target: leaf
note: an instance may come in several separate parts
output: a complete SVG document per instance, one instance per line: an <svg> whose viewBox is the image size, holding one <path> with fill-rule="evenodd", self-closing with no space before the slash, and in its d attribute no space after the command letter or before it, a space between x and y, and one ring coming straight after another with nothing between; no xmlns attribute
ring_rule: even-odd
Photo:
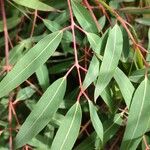
<svg viewBox="0 0 150 150"><path fill-rule="evenodd" d="M115 72L114 77L119 87L124 98L126 104L129 109L130 105L133 93L135 89L134 88L134 87L127 76L118 68L117 68Z"/></svg>
<svg viewBox="0 0 150 150"><path fill-rule="evenodd" d="M46 65L43 65L39 67L36 71L36 75L40 85L41 85L41 86L44 92L46 90L49 85L49 75L48 70Z"/></svg>
<svg viewBox="0 0 150 150"><path fill-rule="evenodd" d="M13 0L14 2L18 4L29 8L38 10L43 11L56 11L56 9L44 3L39 1L40 0L30 0L32 1L26 0Z"/></svg>
<svg viewBox="0 0 150 150"><path fill-rule="evenodd" d="M88 100L90 112L90 116L92 124L95 130L102 142L103 142L103 133L104 135L103 130L103 126L101 121L100 120L95 107L91 101L89 100Z"/></svg>
<svg viewBox="0 0 150 150"><path fill-rule="evenodd" d="M52 55L58 46L61 40L62 36L62 31L58 31L48 35L41 40L24 55L17 63L12 70L12 71L9 72L0 83L0 97L2 97L9 93L9 92L15 88L23 82L36 71L38 67L45 63L48 58Z"/></svg>
<svg viewBox="0 0 150 150"><path fill-rule="evenodd" d="M141 82L141 83L137 89L134 95L131 105L129 113L128 121L127 122L127 126L124 135L121 147L122 150L129 149L132 144L133 141L143 136L147 130L148 127L150 123L150 117L148 112L149 112L150 103L149 99L150 95L149 92L150 86L150 82L146 77L145 80Z"/></svg>
<svg viewBox="0 0 150 150"><path fill-rule="evenodd" d="M87 37L89 41L91 47L95 53L100 54L101 46L101 38L97 35L93 33L87 33Z"/></svg>
<svg viewBox="0 0 150 150"><path fill-rule="evenodd" d="M149 27L148 36L148 50L149 54L148 52L146 59L148 61L150 61L150 29Z"/></svg>
<svg viewBox="0 0 150 150"><path fill-rule="evenodd" d="M51 149L52 150L70 150L72 149L75 142L78 136L80 128L81 123L81 119L82 115L81 108L79 102L78 102L74 104L67 113L58 130L52 144Z"/></svg>
<svg viewBox="0 0 150 150"><path fill-rule="evenodd" d="M19 24L21 20L21 18L17 18L16 16L14 17L15 16L12 17L7 19L7 26L8 30L13 28ZM0 32L3 32L4 31L3 22L4 21L0 21Z"/></svg>
<svg viewBox="0 0 150 150"><path fill-rule="evenodd" d="M95 89L95 91L94 96L95 102L98 97L103 91L108 84L112 78L115 72L115 70L117 67L119 60L121 56L122 49L123 43L123 39L121 30L117 24L116 24L110 32L109 35L105 49L105 51L102 63L101 65L99 74Z"/></svg>
<svg viewBox="0 0 150 150"><path fill-rule="evenodd" d="M138 15L136 14L149 14L150 13L150 9L147 7L148 8L144 7L140 8L141 7L137 8L139 7L123 7L125 8L121 8L120 11L124 13L134 14Z"/></svg>
<svg viewBox="0 0 150 150"><path fill-rule="evenodd" d="M150 19L148 18L139 18L134 20L137 21L135 22L142 24L143 25L150 26Z"/></svg>
<svg viewBox="0 0 150 150"><path fill-rule="evenodd" d="M28 142L42 130L49 122L52 118L54 114L57 110L63 99L65 93L66 87L66 80L65 78L61 78L57 80L46 90L46 91L40 99L35 106L33 110L27 118L21 127L16 137L15 142L15 147L18 148L24 145Z"/></svg>
<svg viewBox="0 0 150 150"><path fill-rule="evenodd" d="M17 95L16 99L20 101L20 100L24 100L30 98L35 92L35 90L30 86L28 87L26 87L22 89L20 89Z"/></svg>
<svg viewBox="0 0 150 150"><path fill-rule="evenodd" d="M90 63L90 65L87 72L84 80L83 85L84 91L87 87L88 88L89 85L96 80L97 77L99 72L99 61L96 57L95 55L94 55Z"/></svg>
<svg viewBox="0 0 150 150"><path fill-rule="evenodd" d="M144 67L143 69L139 69L131 73L131 75L129 77L130 81L137 83L140 83L144 78L146 71L146 70ZM147 73L149 79L150 76L150 71L148 68Z"/></svg>
<svg viewBox="0 0 150 150"><path fill-rule="evenodd" d="M71 0L71 1L73 12L77 20L83 29L88 32L94 32L94 33L98 32L98 30L93 19L87 9L84 7L79 3L74 0Z"/></svg>

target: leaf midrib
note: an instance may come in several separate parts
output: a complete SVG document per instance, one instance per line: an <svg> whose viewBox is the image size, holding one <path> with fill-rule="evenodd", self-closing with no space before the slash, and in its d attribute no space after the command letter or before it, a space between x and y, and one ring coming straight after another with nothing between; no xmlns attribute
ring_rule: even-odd
<svg viewBox="0 0 150 150"><path fill-rule="evenodd" d="M56 91L51 100L52 101L48 101L50 102L46 105L45 109L43 109L43 110L40 114L39 116L33 123L28 130L28 132L25 133L24 136L21 136L23 137L19 139L18 142L18 144L20 140L21 141L26 135L29 131L31 129L40 118L48 107L49 107L49 105L53 102L54 98L58 92L65 79L66 78L64 78L58 87Z"/></svg>
<svg viewBox="0 0 150 150"><path fill-rule="evenodd" d="M62 31L60 31L55 38L51 41L50 42L39 54L40 55L36 55L38 56L30 62L24 69L11 80L9 80L9 82L2 88L3 90L4 91L7 86L12 82L26 70L35 60L39 58L41 54L46 50L44 49L48 49L47 48L58 36L61 32Z"/></svg>
<svg viewBox="0 0 150 150"><path fill-rule="evenodd" d="M68 137L70 131L72 127L73 123L75 119L75 118L78 108L79 103L77 103L76 109L74 113L73 118L68 131L64 140L60 148L60 150L62 150L65 143Z"/></svg>

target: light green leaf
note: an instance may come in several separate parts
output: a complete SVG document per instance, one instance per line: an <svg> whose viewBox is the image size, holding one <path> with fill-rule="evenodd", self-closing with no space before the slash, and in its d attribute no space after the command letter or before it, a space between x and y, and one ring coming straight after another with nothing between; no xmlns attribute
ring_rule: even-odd
<svg viewBox="0 0 150 150"><path fill-rule="evenodd" d="M148 18L139 18L134 20L137 21L135 22L142 24L143 25L150 26L150 19Z"/></svg>
<svg viewBox="0 0 150 150"><path fill-rule="evenodd" d="M90 112L90 116L92 124L97 134L103 143L103 133L104 135L103 130L103 126L101 121L100 120L95 107L91 101L89 100L88 100Z"/></svg>
<svg viewBox="0 0 150 150"><path fill-rule="evenodd" d="M63 99L65 93L66 87L66 80L65 78L61 78L57 80L46 90L46 91L35 106L33 110L27 118L21 127L16 137L15 143L15 147L18 148L24 145L28 142L44 128L49 122L52 118L54 114L57 110Z"/></svg>
<svg viewBox="0 0 150 150"><path fill-rule="evenodd" d="M133 93L135 89L134 88L134 87L127 76L118 68L117 68L115 72L114 77L119 87L123 97L124 97L125 102L128 108L130 107L130 105Z"/></svg>
<svg viewBox="0 0 150 150"><path fill-rule="evenodd" d="M30 86L28 87L26 87L22 89L20 89L17 95L16 99L19 100L24 100L30 98L35 92L35 90Z"/></svg>
<svg viewBox="0 0 150 150"><path fill-rule="evenodd" d="M18 62L10 72L4 78L0 83L0 97L2 97L9 93L9 92L15 88L23 82L34 73L37 69L39 67L46 62L46 61L54 52L58 46L61 40L62 36L62 31L58 31L48 35L37 43L34 47L29 50Z"/></svg>
<svg viewBox="0 0 150 150"><path fill-rule="evenodd" d="M120 27L116 24L113 28L109 33L109 36L107 42L103 59L100 69L99 76L96 84L94 96L95 101L109 83L113 76L117 67L119 60L120 59L123 45L123 40L122 33Z"/></svg>
<svg viewBox="0 0 150 150"><path fill-rule="evenodd" d="M40 66L36 71L36 74L38 81L41 86L44 92L46 90L49 85L49 75L48 70L46 65L44 65Z"/></svg>
<svg viewBox="0 0 150 150"><path fill-rule="evenodd" d="M70 150L72 149L75 142L78 136L80 128L81 123L81 119L82 115L81 108L79 102L78 102L74 104L70 109L66 115L60 126L60 127L57 132L51 147L51 150Z"/></svg>
<svg viewBox="0 0 150 150"><path fill-rule="evenodd" d="M13 0L14 2L20 5L33 9L44 11L56 11L56 9L44 3L39 1L40 0Z"/></svg>
<svg viewBox="0 0 150 150"><path fill-rule="evenodd" d="M96 57L95 55L94 55L90 63L90 65L88 69L87 73L84 80L83 85L84 90L93 82L95 81L98 75L99 71L99 61Z"/></svg>
<svg viewBox="0 0 150 150"><path fill-rule="evenodd" d="M95 53L100 54L101 46L101 38L97 35L93 33L87 33L87 37L89 41L91 47Z"/></svg>
<svg viewBox="0 0 150 150"><path fill-rule="evenodd" d="M21 18L17 18L16 16L14 17L15 16L12 17L7 19L7 26L8 30L13 28L19 24L21 20ZM0 21L0 32L3 32L4 31L3 22L3 21L4 20Z"/></svg>
<svg viewBox="0 0 150 150"><path fill-rule="evenodd" d="M121 148L123 150L129 149L132 144L133 141L143 136L147 130L150 123L150 117L148 111L149 113L150 103L149 99L150 95L149 93L150 86L150 82L146 77L145 80L141 82L141 83L137 89L134 95L131 105L129 113L128 121L127 122L127 126L124 135L122 143Z"/></svg>
<svg viewBox="0 0 150 150"><path fill-rule="evenodd" d="M75 16L77 20L83 29L87 31L88 32L94 32L94 33L98 32L98 30L95 24L93 19L87 9L84 7L79 3L74 0L71 0L72 8Z"/></svg>

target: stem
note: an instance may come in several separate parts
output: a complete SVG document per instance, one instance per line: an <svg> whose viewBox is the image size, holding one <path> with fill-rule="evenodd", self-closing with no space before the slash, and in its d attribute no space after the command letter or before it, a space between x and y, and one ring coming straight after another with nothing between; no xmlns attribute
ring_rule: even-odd
<svg viewBox="0 0 150 150"><path fill-rule="evenodd" d="M6 67L6 71L9 72L9 45L7 44L9 44L8 40L8 36L7 23L6 17L4 4L4 0L0 0L2 14L3 22L4 33L5 47L5 59Z"/></svg>

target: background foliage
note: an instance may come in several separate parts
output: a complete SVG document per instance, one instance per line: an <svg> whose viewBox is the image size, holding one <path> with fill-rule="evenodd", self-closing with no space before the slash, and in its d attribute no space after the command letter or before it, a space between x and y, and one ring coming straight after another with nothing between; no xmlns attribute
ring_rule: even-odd
<svg viewBox="0 0 150 150"><path fill-rule="evenodd" d="M48 149L55 150L99 150L103 149L116 150L118 149L123 150L148 150L150 141L150 95L149 66L150 57L149 53L150 49L150 4L149 0L63 0L53 0L49 1L43 0L0 0L0 10L1 14L0 19L0 150L14 149L37 150L44 150Z"/></svg>

